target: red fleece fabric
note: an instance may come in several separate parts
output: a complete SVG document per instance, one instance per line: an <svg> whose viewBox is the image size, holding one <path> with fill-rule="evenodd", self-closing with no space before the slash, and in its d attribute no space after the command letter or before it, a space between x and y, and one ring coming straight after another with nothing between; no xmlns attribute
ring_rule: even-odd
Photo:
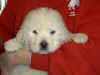
<svg viewBox="0 0 100 75"><path fill-rule="evenodd" d="M4 42L14 37L15 37L16 33L19 29L22 22L25 16L30 10L41 7L47 7L55 9L59 11L62 15L66 24L67 24L69 30L74 33L81 32L86 33L89 37L89 39L87 43L83 45L81 44L76 44L73 42L66 43L54 53L46 55L34 54L32 54L31 63L31 67L34 68L42 70L45 70L49 72L49 75L100 75L100 59L99 61L100 54L100 50L99 52L100 46L100 34L99 36L100 30L100 21L99 23L100 15L99 17L100 10L100 6L99 8L100 1L94 0L81 0L81 5L79 11L75 11L79 13L81 13L76 16L73 17L69 16L70 11L68 9L68 1L66 0L28 0L8 0L8 4L3 13L1 17L0 15L0 34L3 38L3 40ZM95 5L95 9L94 7Z"/></svg>

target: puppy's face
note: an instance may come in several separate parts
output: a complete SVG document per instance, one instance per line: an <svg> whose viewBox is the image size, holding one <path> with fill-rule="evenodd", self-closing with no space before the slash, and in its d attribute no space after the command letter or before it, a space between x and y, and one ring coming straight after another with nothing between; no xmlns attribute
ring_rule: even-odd
<svg viewBox="0 0 100 75"><path fill-rule="evenodd" d="M62 37L60 36L61 32L56 28L57 29L50 28L52 29L43 27L43 30L39 25L40 29L38 27L34 28L29 32L28 33L28 38L31 38L27 40L29 40L31 50L36 53L46 54L50 52L54 52L61 44L62 42L63 44L63 40L62 40L58 37Z"/></svg>
<svg viewBox="0 0 100 75"><path fill-rule="evenodd" d="M66 28L64 23L61 17L58 13L59 12L57 12L53 10L43 9L39 9L41 10L37 10L37 12L33 12L29 13L29 14L24 21L22 29L24 29L25 36L25 40L26 40L29 46L29 47L32 51L32 52L36 53L45 54L56 51L60 46L62 44L66 41L68 41L70 37L69 38L69 33Z"/></svg>

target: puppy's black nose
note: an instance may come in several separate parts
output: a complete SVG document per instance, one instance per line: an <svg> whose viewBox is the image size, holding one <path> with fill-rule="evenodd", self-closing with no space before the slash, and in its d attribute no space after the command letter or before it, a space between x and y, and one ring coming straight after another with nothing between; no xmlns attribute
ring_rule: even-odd
<svg viewBox="0 0 100 75"><path fill-rule="evenodd" d="M48 46L48 44L44 39L40 44L41 50L47 50Z"/></svg>

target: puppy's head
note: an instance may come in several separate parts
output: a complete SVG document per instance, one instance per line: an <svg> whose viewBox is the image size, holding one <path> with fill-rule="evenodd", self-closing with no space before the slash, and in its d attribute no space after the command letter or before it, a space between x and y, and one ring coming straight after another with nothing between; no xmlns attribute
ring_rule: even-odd
<svg viewBox="0 0 100 75"><path fill-rule="evenodd" d="M26 16L21 28L22 31L23 29L23 33L26 35L24 35L24 39L29 47L32 51L32 52L36 53L45 54L56 51L56 49L60 47L60 45L64 43L65 42L69 41L70 37L70 34L68 30L65 26L65 24L59 12L55 10L47 8L38 8L38 9L30 11L27 16Z"/></svg>

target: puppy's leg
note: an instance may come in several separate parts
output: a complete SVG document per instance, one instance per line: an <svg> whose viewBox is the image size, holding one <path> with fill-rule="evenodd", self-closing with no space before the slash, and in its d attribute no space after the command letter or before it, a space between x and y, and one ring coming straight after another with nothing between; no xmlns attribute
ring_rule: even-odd
<svg viewBox="0 0 100 75"><path fill-rule="evenodd" d="M85 44L88 40L88 36L86 34L82 33L76 33L78 34L73 34L72 40L76 43L79 44L80 43Z"/></svg>
<svg viewBox="0 0 100 75"><path fill-rule="evenodd" d="M21 48L22 48L22 46L16 39L15 37L14 39L12 39L8 41L4 44L6 46L4 46L6 51L9 52L17 51L18 50Z"/></svg>

